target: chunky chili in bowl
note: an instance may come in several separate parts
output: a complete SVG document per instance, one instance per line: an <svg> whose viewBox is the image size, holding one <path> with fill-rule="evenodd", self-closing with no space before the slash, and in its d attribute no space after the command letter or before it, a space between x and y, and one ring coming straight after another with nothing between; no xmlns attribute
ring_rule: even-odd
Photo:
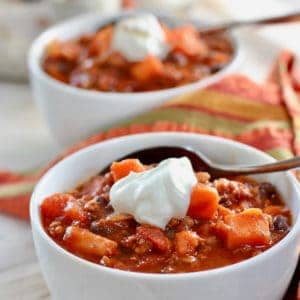
<svg viewBox="0 0 300 300"><path fill-rule="evenodd" d="M165 160L158 165L144 165L136 159L128 159L113 163L107 173L94 176L71 191L50 196L43 200L40 208L44 229L53 240L66 250L84 259L107 267L130 271L154 273L177 273L192 272L222 267L246 260L267 250L281 240L289 232L291 224L291 215L274 186L267 182L260 183L246 177L211 179L209 173L203 172L194 173L187 158Z"/></svg>
<svg viewBox="0 0 300 300"><path fill-rule="evenodd" d="M45 72L55 79L75 87L91 90L118 92L135 92L152 91L176 87L195 82L215 73L226 66L231 61L233 54L233 47L231 42L225 34L200 35L195 26L188 24L172 28L166 24L158 21L152 14L143 16L127 17L112 25L105 26L94 32L83 34L79 37L68 40L53 40L46 49L42 65Z"/></svg>

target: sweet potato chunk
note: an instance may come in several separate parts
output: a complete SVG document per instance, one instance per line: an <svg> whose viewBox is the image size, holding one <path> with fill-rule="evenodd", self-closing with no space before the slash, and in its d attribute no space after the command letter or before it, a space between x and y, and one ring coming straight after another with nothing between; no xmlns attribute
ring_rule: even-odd
<svg viewBox="0 0 300 300"><path fill-rule="evenodd" d="M188 255L194 255L196 250L200 243L201 239L196 232L190 231L182 231L175 234L175 240L174 240L176 252L181 256Z"/></svg>
<svg viewBox="0 0 300 300"><path fill-rule="evenodd" d="M98 55L100 56L108 52L109 50L112 38L113 31L113 27L111 26L107 26L107 27L97 32L94 38L89 46L89 54L92 55Z"/></svg>
<svg viewBox="0 0 300 300"><path fill-rule="evenodd" d="M164 70L164 68L162 62L157 58L153 56L147 56L143 61L138 63L133 66L132 65L131 72L132 76L138 81L141 82L145 82L163 74Z"/></svg>
<svg viewBox="0 0 300 300"><path fill-rule="evenodd" d="M188 211L188 215L194 218L198 218L209 219L214 215L217 210L218 207L219 197L217 190L215 188L204 185L204 184L199 183L194 186L194 187L191 194L191 198L190 205Z"/></svg>
<svg viewBox="0 0 300 300"><path fill-rule="evenodd" d="M174 51L178 51L181 52L187 56L206 55L207 51L207 48L204 42L202 42L196 29L191 25L186 25L177 28L172 31L171 35L167 33L167 36L173 46Z"/></svg>
<svg viewBox="0 0 300 300"><path fill-rule="evenodd" d="M237 214L225 216L224 221L225 225L223 229L223 235L226 244L229 249L237 248L245 245L258 246L267 245L270 240L270 234L269 223L267 217L263 214L261 210L257 208L251 208Z"/></svg>
<svg viewBox="0 0 300 300"><path fill-rule="evenodd" d="M119 162L113 162L111 166L111 170L114 181L116 181L122 178L127 176L131 172L142 172L146 169L145 168L138 159L126 159Z"/></svg>
<svg viewBox="0 0 300 300"><path fill-rule="evenodd" d="M66 232L63 238L66 244L76 250L77 252L86 254L87 255L94 255L102 257L103 256L110 256L116 254L118 245L116 242L96 234L91 233L89 230L74 226L69 226L66 230Z"/></svg>

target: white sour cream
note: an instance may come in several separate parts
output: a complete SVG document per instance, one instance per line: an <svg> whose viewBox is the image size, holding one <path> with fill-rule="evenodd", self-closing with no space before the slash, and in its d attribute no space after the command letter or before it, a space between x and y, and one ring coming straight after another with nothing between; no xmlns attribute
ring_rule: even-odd
<svg viewBox="0 0 300 300"><path fill-rule="evenodd" d="M127 176L116 182L112 187L110 191L110 202L116 213L124 213L133 215L136 221L140 223L153 225L164 229L171 218L175 217L180 218L185 216L189 207L191 191L193 187L197 182L192 166L188 158L184 157L180 158L172 158L164 160L155 168L139 173L132 172Z"/></svg>
<svg viewBox="0 0 300 300"><path fill-rule="evenodd" d="M128 61L135 62L142 61L146 56L151 55L155 56L163 60L167 55L169 51L169 46L166 40L164 32L156 17L150 14L148 15L142 15L129 17L118 22L115 26L111 45L112 49L121 53Z"/></svg>

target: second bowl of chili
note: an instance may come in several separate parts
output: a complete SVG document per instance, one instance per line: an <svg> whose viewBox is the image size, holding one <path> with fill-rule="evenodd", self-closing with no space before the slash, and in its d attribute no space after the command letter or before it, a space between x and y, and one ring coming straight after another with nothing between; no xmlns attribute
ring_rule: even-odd
<svg viewBox="0 0 300 300"><path fill-rule="evenodd" d="M129 12L110 17L102 17L98 15L90 15L79 17L49 29L44 33L33 43L29 56L29 66L34 97L47 123L54 135L60 143L67 145L79 140L96 131L145 111L163 103L169 98L204 87L216 81L236 67L240 56L239 48L233 36L227 34L220 36L198 36L196 25L192 25L188 22L174 26L178 21L163 16L157 17L158 22L153 20L154 16L136 12ZM150 47L150 52L164 57L160 59L154 55L143 56L145 50L138 39L137 46L141 48L136 51L134 47L123 51L125 55L120 55L120 51L106 51L112 43L115 49L120 49L123 44L115 33L113 37L112 32L117 30L117 25L108 25L122 20L136 18L140 22L149 19L149 23L160 27L152 30L155 38L145 41L150 45L157 42L156 48ZM147 21L139 27L147 27ZM124 35L120 24L120 36ZM131 44L130 35L128 41L124 44ZM164 41L159 40L164 35Z"/></svg>

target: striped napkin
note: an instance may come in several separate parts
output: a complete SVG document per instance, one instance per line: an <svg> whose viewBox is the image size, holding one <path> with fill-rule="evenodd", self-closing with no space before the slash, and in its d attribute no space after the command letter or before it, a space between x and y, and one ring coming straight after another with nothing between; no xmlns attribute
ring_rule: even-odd
<svg viewBox="0 0 300 300"><path fill-rule="evenodd" d="M0 172L0 212L13 215L23 219L28 219L29 215L28 207L30 196L35 184L45 171L63 158L87 146L112 138L136 133L170 131L191 132L219 136L238 141L255 147L268 153L278 159L285 159L300 154L300 81L294 66L294 57L292 53L286 51L280 54L268 79L264 85L260 85L241 75L232 75L205 89L181 96L171 100L164 105L121 124L106 131L98 133L68 149L45 167L31 174L17 174L6 171Z"/></svg>

